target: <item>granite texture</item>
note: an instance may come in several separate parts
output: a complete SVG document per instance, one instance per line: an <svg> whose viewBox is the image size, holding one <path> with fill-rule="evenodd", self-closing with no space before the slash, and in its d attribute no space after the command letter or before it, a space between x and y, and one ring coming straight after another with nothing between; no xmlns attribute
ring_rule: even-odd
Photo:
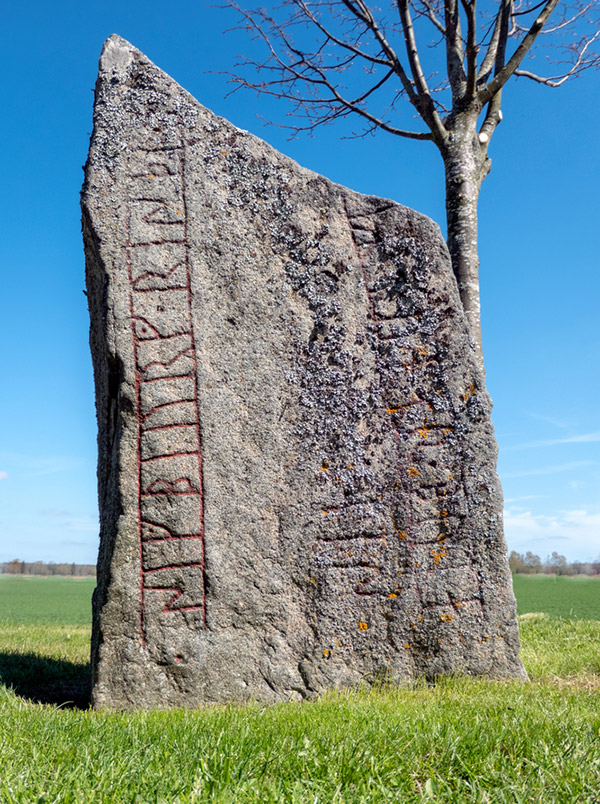
<svg viewBox="0 0 600 804"><path fill-rule="evenodd" d="M327 688L389 679L393 683L457 672L523 679L514 601L502 527L502 494L495 468L497 451L490 418L491 404L468 332L443 237L431 220L392 201L361 195L300 167L262 141L209 112L126 41L113 35L104 46L96 90L94 125L82 199L87 282L97 400L101 531L92 649L95 706L110 708L196 706L206 702L257 699L268 702L309 697Z"/></svg>

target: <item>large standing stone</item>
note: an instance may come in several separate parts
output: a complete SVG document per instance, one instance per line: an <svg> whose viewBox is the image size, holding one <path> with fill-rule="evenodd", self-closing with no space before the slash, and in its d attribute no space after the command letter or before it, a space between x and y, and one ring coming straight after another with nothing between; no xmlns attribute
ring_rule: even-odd
<svg viewBox="0 0 600 804"><path fill-rule="evenodd" d="M490 403L467 330L444 242L432 221L394 202L357 194L307 170L204 108L127 42L113 35L104 46L96 92L94 127L83 195L83 218L99 432L100 555L94 609L94 705L114 708L186 705L252 698L270 701L307 696L325 688L385 678L395 681L455 672L524 678L502 524Z"/></svg>

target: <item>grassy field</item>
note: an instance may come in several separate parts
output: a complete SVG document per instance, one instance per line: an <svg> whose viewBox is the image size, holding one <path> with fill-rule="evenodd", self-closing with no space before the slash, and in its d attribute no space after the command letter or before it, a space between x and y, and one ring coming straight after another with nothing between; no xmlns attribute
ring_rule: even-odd
<svg viewBox="0 0 600 804"><path fill-rule="evenodd" d="M550 587L548 579L516 578L524 659L532 683L501 683L465 678L444 679L436 684L327 695L314 703L210 707L203 710L116 714L38 704L34 700L64 700L68 692L85 704L89 626L10 622L3 607L0 613L0 750L0 802L239 802L312 804L370 802L599 802L600 793L600 617L586 616L584 582L567 578ZM56 585L58 598L69 593L73 607L89 605L90 587L67 592ZM33 579L22 579L29 592L29 608L35 610ZM591 581L588 588L600 596L600 583ZM0 601L4 600L6 578L0 578ZM598 599L589 596L590 611L597 611ZM555 614L539 610L550 606ZM23 607L14 616L23 618Z"/></svg>
<svg viewBox="0 0 600 804"><path fill-rule="evenodd" d="M541 575L517 575L512 578L518 606L518 614L533 612L542 612L561 617L600 620L600 578L584 576L569 577L563 576L549 576Z"/></svg>
<svg viewBox="0 0 600 804"><path fill-rule="evenodd" d="M0 623L6 623L22 625L29 624L37 624L75 625L88 626L91 622L91 597L97 581L93 578L83 578L0 575Z"/></svg>

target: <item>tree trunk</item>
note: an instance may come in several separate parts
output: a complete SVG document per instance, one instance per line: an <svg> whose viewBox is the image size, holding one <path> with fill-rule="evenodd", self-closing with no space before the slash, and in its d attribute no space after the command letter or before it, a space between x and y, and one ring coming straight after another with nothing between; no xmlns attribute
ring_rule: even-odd
<svg viewBox="0 0 600 804"><path fill-rule="evenodd" d="M462 303L477 352L483 367L480 308L477 205L481 183L489 171L486 143L480 143L476 130L476 118L472 116L465 121L457 122L449 137L443 155L445 168L447 229L447 242Z"/></svg>

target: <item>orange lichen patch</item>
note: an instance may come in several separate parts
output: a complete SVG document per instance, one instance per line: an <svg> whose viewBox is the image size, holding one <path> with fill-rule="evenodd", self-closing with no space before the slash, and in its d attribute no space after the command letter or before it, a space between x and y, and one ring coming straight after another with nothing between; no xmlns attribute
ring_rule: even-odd
<svg viewBox="0 0 600 804"><path fill-rule="evenodd" d="M149 176L149 178L154 178L155 176L155 174L150 173Z"/></svg>
<svg viewBox="0 0 600 804"><path fill-rule="evenodd" d="M388 599L393 599L398 597L399 596L395 593L391 593L388 595Z"/></svg>
<svg viewBox="0 0 600 804"><path fill-rule="evenodd" d="M323 510L322 513L323 515L327 515L328 511L327 510Z"/></svg>
<svg viewBox="0 0 600 804"><path fill-rule="evenodd" d="M419 471L414 466L410 466L408 470L408 475L412 477L416 477L419 475Z"/></svg>
<svg viewBox="0 0 600 804"><path fill-rule="evenodd" d="M443 509L441 513L441 516L445 518L449 516L449 512L445 509Z"/></svg>
<svg viewBox="0 0 600 804"><path fill-rule="evenodd" d="M221 151L221 155L227 155L227 151Z"/></svg>
<svg viewBox="0 0 600 804"><path fill-rule="evenodd" d="M396 413L402 409L402 406L388 406L387 408L387 412L390 413Z"/></svg>
<svg viewBox="0 0 600 804"><path fill-rule="evenodd" d="M418 619L417 617L418 622L422 622L423 621L423 617L422 615L418 615Z"/></svg>
<svg viewBox="0 0 600 804"><path fill-rule="evenodd" d="M462 602L457 602L454 604L456 608L457 607L458 607L466 605L464 601L460 601Z"/></svg>
<svg viewBox="0 0 600 804"><path fill-rule="evenodd" d="M415 562L414 567L414 568L418 568L420 566L420 562Z"/></svg>
<svg viewBox="0 0 600 804"><path fill-rule="evenodd" d="M403 540L407 538L407 533L403 531L400 531L396 530L396 532L398 536L401 540Z"/></svg>
<svg viewBox="0 0 600 804"><path fill-rule="evenodd" d="M428 350L423 346L421 345L420 344L417 348L418 353L421 355L425 356L429 354Z"/></svg>
<svg viewBox="0 0 600 804"><path fill-rule="evenodd" d="M473 384L470 384L469 388L463 395L463 400L466 401L477 392Z"/></svg>
<svg viewBox="0 0 600 804"><path fill-rule="evenodd" d="M445 428L443 432L444 432L445 435L450 434L448 433L452 432L452 428L450 427L446 427L448 428Z"/></svg>
<svg viewBox="0 0 600 804"><path fill-rule="evenodd" d="M428 436L430 432L430 428L424 427L418 429L418 432L420 436L425 440Z"/></svg>
<svg viewBox="0 0 600 804"><path fill-rule="evenodd" d="M356 468L356 465L352 464L353 465L347 465L347 469L351 469Z"/></svg>
<svg viewBox="0 0 600 804"><path fill-rule="evenodd" d="M451 622L453 618L453 615L448 613L443 613L440 615L440 619L444 622Z"/></svg>
<svg viewBox="0 0 600 804"><path fill-rule="evenodd" d="M409 648L410 650L410 646L409 643L405 643L404 646L404 648L408 650Z"/></svg>
<svg viewBox="0 0 600 804"><path fill-rule="evenodd" d="M324 649L323 652L323 657L326 658L330 655L331 655L331 650L329 649Z"/></svg>
<svg viewBox="0 0 600 804"><path fill-rule="evenodd" d="M364 621L359 621L358 626L360 631L364 631L368 630L368 623L367 623Z"/></svg>
<svg viewBox="0 0 600 804"><path fill-rule="evenodd" d="M437 565L439 564L442 558L448 555L448 551L445 548L439 552L432 549L431 554L434 560L434 564Z"/></svg>
<svg viewBox="0 0 600 804"><path fill-rule="evenodd" d="M180 215L181 213L181 212L178 208L176 211L176 214Z"/></svg>
<svg viewBox="0 0 600 804"><path fill-rule="evenodd" d="M443 542L447 537L447 534L440 533L437 537L439 542Z"/></svg>
<svg viewBox="0 0 600 804"><path fill-rule="evenodd" d="M323 461L321 465L321 470L324 471L328 471L329 469L329 462L327 461Z"/></svg>

